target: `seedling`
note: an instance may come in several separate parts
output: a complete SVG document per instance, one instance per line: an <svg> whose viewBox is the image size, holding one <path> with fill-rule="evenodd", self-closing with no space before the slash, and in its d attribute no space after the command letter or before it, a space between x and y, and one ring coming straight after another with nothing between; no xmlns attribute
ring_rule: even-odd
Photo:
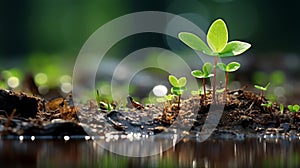
<svg viewBox="0 0 300 168"><path fill-rule="evenodd" d="M218 63L218 65L217 65L220 70L221 68L221 70L226 72L225 85L224 98L226 101L226 95L228 84L229 79L228 76L229 72L233 72L237 71L240 67L240 64L237 62L230 62L230 63L226 65L227 64L222 63Z"/></svg>
<svg viewBox="0 0 300 168"><path fill-rule="evenodd" d="M189 32L180 32L178 36L181 41L191 48L195 50L200 51L210 56L214 56L214 69L213 92L213 99L214 103L216 101L215 97L216 87L216 69L217 65L218 57L222 58L239 55L243 53L251 47L251 44L244 42L238 41L234 41L228 42L228 34L227 27L225 23L222 19L218 19L213 22L208 31L207 36L207 40L208 46L201 38L194 34Z"/></svg>
<svg viewBox="0 0 300 168"><path fill-rule="evenodd" d="M205 80L205 79L213 76L215 75L211 74L212 68L212 64L208 62L206 63L202 66L202 71L200 70L195 70L190 73L194 76L194 77L202 79L203 90L204 94L204 102L206 99L206 95Z"/></svg>
<svg viewBox="0 0 300 168"><path fill-rule="evenodd" d="M267 103L262 103L261 106L266 106L264 107L271 108L273 104L273 102L272 101L268 101Z"/></svg>
<svg viewBox="0 0 300 168"><path fill-rule="evenodd" d="M180 106L180 102L181 96L186 89L185 84L186 86L186 77L182 77L178 79L174 76L173 75L169 75L169 81L173 87L171 89L171 93L177 96L178 96L178 109Z"/></svg>
<svg viewBox="0 0 300 168"><path fill-rule="evenodd" d="M267 91L268 88L270 84L270 81L265 87L258 85L254 85L254 87L260 90L261 90L261 97L264 97L264 92Z"/></svg>
<svg viewBox="0 0 300 168"><path fill-rule="evenodd" d="M174 100L174 98L175 98L173 94L169 94L167 95L166 95L162 97L160 97L156 99L158 103L159 102L163 103L164 102L168 102L170 106L172 104L172 100Z"/></svg>
<svg viewBox="0 0 300 168"><path fill-rule="evenodd" d="M299 112L300 108L300 106L297 104L293 105L289 105L286 107L290 110L288 111L295 112L293 113Z"/></svg>
<svg viewBox="0 0 300 168"><path fill-rule="evenodd" d="M280 106L280 112L283 113L284 111L284 105L282 104L280 104L279 108Z"/></svg>
<svg viewBox="0 0 300 168"><path fill-rule="evenodd" d="M112 109L112 107L109 102L107 103L105 103L105 102L101 100L101 98L99 90L96 90L96 100L99 108L105 110L107 110L109 113Z"/></svg>

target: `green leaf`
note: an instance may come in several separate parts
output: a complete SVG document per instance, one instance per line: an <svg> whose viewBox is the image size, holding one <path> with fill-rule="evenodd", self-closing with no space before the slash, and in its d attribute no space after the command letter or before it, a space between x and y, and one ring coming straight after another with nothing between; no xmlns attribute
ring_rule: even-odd
<svg viewBox="0 0 300 168"><path fill-rule="evenodd" d="M212 50L206 45L204 41L203 41L196 35L192 33L186 32L180 32L178 35L179 39L184 43L191 48L195 50L197 50L209 55L212 55Z"/></svg>
<svg viewBox="0 0 300 168"><path fill-rule="evenodd" d="M186 77L181 77L178 81L179 87L184 87L186 85L186 81L187 83Z"/></svg>
<svg viewBox="0 0 300 168"><path fill-rule="evenodd" d="M182 95L183 93L186 89L186 87L172 87L171 89L171 93L172 93L178 96Z"/></svg>
<svg viewBox="0 0 300 168"><path fill-rule="evenodd" d="M293 110L296 112L298 112L300 108L300 106L296 104L296 105L293 106Z"/></svg>
<svg viewBox="0 0 300 168"><path fill-rule="evenodd" d="M220 53L225 47L228 41L228 33L227 28L225 22L221 19L217 19L217 20L213 22L208 31L207 37L207 41L209 46L212 50L212 51L216 53Z"/></svg>
<svg viewBox="0 0 300 168"><path fill-rule="evenodd" d="M267 89L263 87L258 85L254 85L254 87L260 90L266 91Z"/></svg>
<svg viewBox="0 0 300 168"><path fill-rule="evenodd" d="M283 113L284 109L284 105L282 104L280 104L280 112Z"/></svg>
<svg viewBox="0 0 300 168"><path fill-rule="evenodd" d="M168 101L170 101L174 99L175 98L173 94L169 94L163 97Z"/></svg>
<svg viewBox="0 0 300 168"><path fill-rule="evenodd" d="M204 64L202 68L203 72L205 77L208 77L211 72L213 68L212 64L208 62L204 63Z"/></svg>
<svg viewBox="0 0 300 168"><path fill-rule="evenodd" d="M289 111L294 112L299 112L300 108L300 106L296 104L294 105L289 105L287 106L289 110Z"/></svg>
<svg viewBox="0 0 300 168"><path fill-rule="evenodd" d="M225 71L226 71L226 64L222 63L218 63L217 66L220 70Z"/></svg>
<svg viewBox="0 0 300 168"><path fill-rule="evenodd" d="M270 81L264 88L267 90L270 85Z"/></svg>
<svg viewBox="0 0 300 168"><path fill-rule="evenodd" d="M171 75L169 75L169 82L170 82L172 86L176 87L180 87L179 84L178 80L175 76Z"/></svg>
<svg viewBox="0 0 300 168"><path fill-rule="evenodd" d="M237 41L232 41L228 43L227 44L225 47L219 54L220 57L225 57L236 56L243 53L251 47L251 44L245 42Z"/></svg>
<svg viewBox="0 0 300 168"><path fill-rule="evenodd" d="M226 71L229 72L233 72L239 69L240 68L240 64L237 62L233 62L229 63L226 67Z"/></svg>
<svg viewBox="0 0 300 168"><path fill-rule="evenodd" d="M265 87L257 85L254 85L254 87L260 90L266 91L268 88L270 84L270 81Z"/></svg>
<svg viewBox="0 0 300 168"><path fill-rule="evenodd" d="M198 70L195 70L191 72L192 75L197 78L204 78L204 73L202 71Z"/></svg>

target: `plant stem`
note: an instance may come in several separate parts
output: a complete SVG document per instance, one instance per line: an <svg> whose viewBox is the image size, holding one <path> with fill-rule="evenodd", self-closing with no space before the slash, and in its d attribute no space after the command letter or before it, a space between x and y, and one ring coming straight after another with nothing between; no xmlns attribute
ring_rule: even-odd
<svg viewBox="0 0 300 168"><path fill-rule="evenodd" d="M205 78L202 78L203 89L204 93L204 103L206 103L206 91L205 82Z"/></svg>
<svg viewBox="0 0 300 168"><path fill-rule="evenodd" d="M228 74L230 73L226 72L225 85L224 96L223 96L226 103L227 97L227 92L228 82L229 78L228 80Z"/></svg>
<svg viewBox="0 0 300 168"><path fill-rule="evenodd" d="M213 102L217 103L216 102L215 96L216 92L216 74L217 60L218 60L217 56L215 56L214 61L214 71L213 86Z"/></svg>
<svg viewBox="0 0 300 168"><path fill-rule="evenodd" d="M179 95L178 100L178 109L180 109L180 107L181 95Z"/></svg>

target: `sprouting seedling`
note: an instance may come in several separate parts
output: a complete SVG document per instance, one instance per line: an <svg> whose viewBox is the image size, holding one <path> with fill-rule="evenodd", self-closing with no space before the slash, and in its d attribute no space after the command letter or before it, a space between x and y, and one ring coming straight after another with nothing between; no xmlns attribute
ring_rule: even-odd
<svg viewBox="0 0 300 168"><path fill-rule="evenodd" d="M258 85L254 85L254 87L260 90L261 90L261 97L265 96L264 95L264 92L267 91L268 88L270 84L270 81L265 87Z"/></svg>
<svg viewBox="0 0 300 168"><path fill-rule="evenodd" d="M228 77L229 72L233 72L237 71L240 67L240 63L236 62L231 62L227 64L227 65L223 63L218 63L217 65L220 70L221 68L221 70L226 72L225 85L224 98L226 101L226 93L228 85L229 78Z"/></svg>
<svg viewBox="0 0 300 168"><path fill-rule="evenodd" d="M222 58L239 55L243 53L251 47L251 44L244 42L238 41L234 41L228 42L228 34L227 27L225 23L222 19L218 19L213 22L208 31L207 36L207 40L208 46L201 38L194 34L189 32L180 32L178 36L180 40L184 42L186 45L195 50L200 51L207 55L214 56L214 70L213 91L213 99L215 102L216 80L216 69L217 65L218 57Z"/></svg>
<svg viewBox="0 0 300 168"><path fill-rule="evenodd" d="M266 106L264 107L271 108L273 104L273 102L272 101L268 101L267 103L262 103L261 106Z"/></svg>
<svg viewBox="0 0 300 168"><path fill-rule="evenodd" d="M186 77L182 77L178 79L174 76L173 75L169 75L169 81L173 87L171 89L171 93L177 96L178 96L178 109L180 106L180 102L181 96L186 89L185 84L186 86Z"/></svg>
<svg viewBox="0 0 300 168"><path fill-rule="evenodd" d="M195 70L190 73L194 76L194 77L202 79L203 90L204 94L204 102L206 99L206 92L205 83L205 79L213 76L213 74L211 74L212 68L212 64L208 62L206 63L202 66L202 71L200 70Z"/></svg>
<svg viewBox="0 0 300 168"><path fill-rule="evenodd" d="M101 102L101 98L99 90L96 90L96 99L98 106L100 109L104 109L108 111L108 112L112 110L112 108L110 104L111 103L106 103L102 101Z"/></svg>
<svg viewBox="0 0 300 168"><path fill-rule="evenodd" d="M280 112L283 113L284 111L284 105L282 104L280 104L279 109L280 107Z"/></svg>
<svg viewBox="0 0 300 168"><path fill-rule="evenodd" d="M168 102L171 107L172 103L172 99L173 101L175 97L174 98L174 94L169 94L167 95L166 95L162 97L160 97L156 99L157 101L158 102L163 103L164 102Z"/></svg>
<svg viewBox="0 0 300 168"><path fill-rule="evenodd" d="M286 107L290 110L289 111L293 112L297 113L295 112L299 112L300 108L300 106L297 104L293 104L295 105L289 105Z"/></svg>

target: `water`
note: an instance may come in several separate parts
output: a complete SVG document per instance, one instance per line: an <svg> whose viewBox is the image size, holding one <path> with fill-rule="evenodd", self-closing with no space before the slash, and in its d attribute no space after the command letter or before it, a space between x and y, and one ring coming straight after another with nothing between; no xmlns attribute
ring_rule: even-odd
<svg viewBox="0 0 300 168"><path fill-rule="evenodd" d="M209 140L201 143L191 139L184 139L174 147L166 151L154 156L140 158L123 156L112 153L102 148L95 142L91 140L70 140L66 141L62 140L25 140L21 141L17 140L0 140L0 167L29 167L107 167L111 168L120 167L206 167L221 167L225 168L244 167L300 167L300 141L297 139L292 140L286 139L256 139L232 140Z"/></svg>

